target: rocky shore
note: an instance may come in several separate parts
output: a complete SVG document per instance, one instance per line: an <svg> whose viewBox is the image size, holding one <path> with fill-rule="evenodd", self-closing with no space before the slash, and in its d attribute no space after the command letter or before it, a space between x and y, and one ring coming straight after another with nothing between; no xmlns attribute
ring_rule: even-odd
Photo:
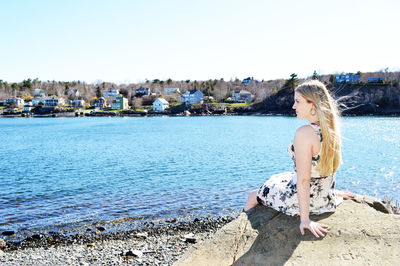
<svg viewBox="0 0 400 266"><path fill-rule="evenodd" d="M211 238L216 231L235 217L229 216L220 217L196 218L191 221L179 221L175 219L168 220L166 224L161 225L151 222L144 223L142 228L128 231L109 232L108 226L98 226L88 231L70 235L52 232L44 234L35 234L20 241L5 241L0 238L0 265L118 265L122 264L135 265L172 265L191 245Z"/></svg>
<svg viewBox="0 0 400 266"><path fill-rule="evenodd" d="M262 206L258 206L245 213L241 213L238 218L218 230L212 239L206 239L203 243L195 244L174 264L182 266L187 265L193 266L198 265L333 265L398 265L400 258L400 215L393 214L393 209L377 199L358 194L354 200L346 200L338 206L334 213L327 213L316 216L311 216L312 220L317 221L328 226L329 233L324 237L317 238L307 231L304 236L299 233L299 217L291 217Z"/></svg>
<svg viewBox="0 0 400 266"><path fill-rule="evenodd" d="M199 218L189 221L182 221L171 219L162 224L151 222L145 222L142 228L128 231L119 231L111 232L108 226L96 226L84 233L79 233L69 236L59 234L33 235L19 242L5 241L0 239L0 265L7 265L211 265L381 265L395 265L400 259L400 216L397 208L374 198L358 195L355 199L345 201L337 207L336 212L313 216L312 219L328 225L329 233L323 238L317 239L307 231L305 236L301 236L298 229L298 218L284 215L263 206L258 206L247 212L241 212L237 218L232 216Z"/></svg>

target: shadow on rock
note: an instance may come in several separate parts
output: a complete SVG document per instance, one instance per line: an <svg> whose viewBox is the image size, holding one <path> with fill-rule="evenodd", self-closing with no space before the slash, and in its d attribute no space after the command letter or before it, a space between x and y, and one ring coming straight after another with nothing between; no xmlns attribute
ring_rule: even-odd
<svg viewBox="0 0 400 266"><path fill-rule="evenodd" d="M269 265L282 265L286 263L292 255L294 251L298 246L301 241L318 241L323 238L317 238L306 230L305 235L302 236L299 229L299 218L290 216L277 212L272 209L262 206L257 206L247 212L248 219L252 227L258 231L258 235L251 246L246 253L234 259L234 265L264 265L267 260ZM311 216L312 221L318 221L328 217L333 213L328 213L316 216Z"/></svg>
<svg viewBox="0 0 400 266"><path fill-rule="evenodd" d="M345 201L339 205L335 212L309 217L313 220L328 225L329 233L324 237L317 238L308 231L302 236L299 229L299 218L285 215L263 206L258 206L247 212L243 212L234 220L217 231L212 239L194 245L175 265L316 265L397 265L400 258L400 215L393 215L379 199L358 195L355 199Z"/></svg>

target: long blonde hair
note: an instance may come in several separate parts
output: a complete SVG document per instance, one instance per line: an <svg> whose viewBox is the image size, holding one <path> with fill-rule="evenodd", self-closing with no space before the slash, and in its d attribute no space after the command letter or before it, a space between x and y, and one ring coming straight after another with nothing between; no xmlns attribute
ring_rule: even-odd
<svg viewBox="0 0 400 266"><path fill-rule="evenodd" d="M295 90L297 92L301 94L309 103L313 103L315 106L316 113L320 123L322 138L320 160L317 166L317 169L323 176L335 173L341 164L342 163L341 150L341 137L339 119L340 116L336 101L332 97L322 82L315 80L309 80L299 85Z"/></svg>

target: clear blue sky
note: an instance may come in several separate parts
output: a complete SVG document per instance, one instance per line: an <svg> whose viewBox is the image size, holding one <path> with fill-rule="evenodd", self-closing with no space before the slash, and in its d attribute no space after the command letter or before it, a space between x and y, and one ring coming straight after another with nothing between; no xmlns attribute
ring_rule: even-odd
<svg viewBox="0 0 400 266"><path fill-rule="evenodd" d="M400 70L400 40L399 23L400 1L394 0L372 1L368 0L358 1L286 0L278 1L242 0L193 0L171 1L157 0L129 1L115 0L111 1L93 0L0 0L0 59L0 78L9 82L14 82L37 77L41 80L58 80L63 81L82 80L90 83L99 80L121 83L138 82L148 79L201 80L219 78L227 80L237 77L241 79L250 76L259 79L287 78L292 72L302 77L310 76L315 69L321 74L341 72L375 71L388 67L392 70Z"/></svg>

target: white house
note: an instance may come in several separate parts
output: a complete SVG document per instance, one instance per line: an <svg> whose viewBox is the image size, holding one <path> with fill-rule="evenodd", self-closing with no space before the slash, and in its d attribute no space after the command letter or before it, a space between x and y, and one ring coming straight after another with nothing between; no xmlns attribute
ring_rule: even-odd
<svg viewBox="0 0 400 266"><path fill-rule="evenodd" d="M116 100L116 99L119 95L119 90L117 89L112 89L110 88L108 92L104 92L103 95L103 97L113 97L114 100Z"/></svg>
<svg viewBox="0 0 400 266"><path fill-rule="evenodd" d="M203 103L203 97L204 97L203 93L199 90L190 90L192 91L187 91L183 94L181 95L180 102L184 103L188 105L194 104Z"/></svg>
<svg viewBox="0 0 400 266"><path fill-rule="evenodd" d="M153 103L153 110L156 111L165 111L165 109L169 107L169 103L163 98L157 98Z"/></svg>
<svg viewBox="0 0 400 266"><path fill-rule="evenodd" d="M58 106L63 105L65 104L65 100L62 98L56 98L50 97L52 98L46 98L45 101L45 106Z"/></svg>
<svg viewBox="0 0 400 266"><path fill-rule="evenodd" d="M33 96L36 97L46 97L46 94L41 92L41 90L39 89L35 89L34 92Z"/></svg>
<svg viewBox="0 0 400 266"><path fill-rule="evenodd" d="M164 89L166 93L167 94L180 93L180 89L178 88L166 88Z"/></svg>
<svg viewBox="0 0 400 266"><path fill-rule="evenodd" d="M41 105L45 105L45 98L33 98L32 101L32 106L37 106L41 104Z"/></svg>
<svg viewBox="0 0 400 266"><path fill-rule="evenodd" d="M19 108L25 107L24 106L25 103L23 99L19 98L8 98L10 99L5 99L4 101L4 105L7 106L9 104L13 104Z"/></svg>
<svg viewBox="0 0 400 266"><path fill-rule="evenodd" d="M232 101L235 102L245 102L250 103L252 100L252 94L249 92L245 90L242 90L238 93L233 92L232 97Z"/></svg>
<svg viewBox="0 0 400 266"><path fill-rule="evenodd" d="M71 106L77 108L84 107L85 105L85 101L81 99L76 99L71 101Z"/></svg>

